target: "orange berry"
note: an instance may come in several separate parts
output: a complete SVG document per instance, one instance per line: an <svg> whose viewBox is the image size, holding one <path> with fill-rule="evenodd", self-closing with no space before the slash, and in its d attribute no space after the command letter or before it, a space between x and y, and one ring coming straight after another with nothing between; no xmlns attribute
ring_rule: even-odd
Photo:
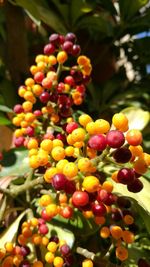
<svg viewBox="0 0 150 267"><path fill-rule="evenodd" d="M50 204L46 206L46 212L49 217L53 217L57 215L58 213L58 209L56 204Z"/></svg>
<svg viewBox="0 0 150 267"><path fill-rule="evenodd" d="M82 263L82 267L93 267L94 266L92 261L89 259L85 259Z"/></svg>
<svg viewBox="0 0 150 267"><path fill-rule="evenodd" d="M54 242L52 241L48 243L47 247L48 251L53 252L51 253L55 253L57 249L58 245Z"/></svg>
<svg viewBox="0 0 150 267"><path fill-rule="evenodd" d="M66 156L68 156L69 157L74 155L74 147L73 146L69 146L65 148L65 152Z"/></svg>
<svg viewBox="0 0 150 267"><path fill-rule="evenodd" d="M26 239L25 236L22 234L21 233L18 237L18 243L23 246L26 245L27 241L27 237Z"/></svg>
<svg viewBox="0 0 150 267"><path fill-rule="evenodd" d="M56 267L62 267L64 263L64 261L62 257L57 256L54 258L53 265Z"/></svg>
<svg viewBox="0 0 150 267"><path fill-rule="evenodd" d="M111 181L105 181L102 185L102 189L104 189L108 192L112 192L113 190L113 185Z"/></svg>
<svg viewBox="0 0 150 267"><path fill-rule="evenodd" d="M82 158L80 159L79 159L78 163L78 167L81 172L88 172L91 166L91 162L89 158Z"/></svg>
<svg viewBox="0 0 150 267"><path fill-rule="evenodd" d="M36 227L38 224L38 219L34 217L30 219L30 222L31 226Z"/></svg>
<svg viewBox="0 0 150 267"><path fill-rule="evenodd" d="M34 156L32 155L37 155L38 154L38 150L34 148L32 149L30 149L29 152L29 157Z"/></svg>
<svg viewBox="0 0 150 267"><path fill-rule="evenodd" d="M128 257L128 252L126 248L122 246L118 246L116 249L116 256L119 260L123 261L127 259Z"/></svg>
<svg viewBox="0 0 150 267"><path fill-rule="evenodd" d="M52 199L50 195L46 195L46 194L42 196L41 197L39 200L39 204L44 207L52 203Z"/></svg>
<svg viewBox="0 0 150 267"><path fill-rule="evenodd" d="M40 54L36 56L35 61L37 63L44 61L44 55L42 54Z"/></svg>
<svg viewBox="0 0 150 267"><path fill-rule="evenodd" d="M95 158L97 154L96 150L95 150L91 148L87 147L87 156L92 159L93 158Z"/></svg>
<svg viewBox="0 0 150 267"><path fill-rule="evenodd" d="M39 167L39 164L37 155L32 155L29 159L29 163L30 167L35 169Z"/></svg>
<svg viewBox="0 0 150 267"><path fill-rule="evenodd" d="M70 133L67 137L67 142L69 145L73 145L74 143L74 141L71 134Z"/></svg>
<svg viewBox="0 0 150 267"><path fill-rule="evenodd" d="M53 65L57 64L57 60L55 56L54 55L50 55L48 58L48 62L51 64L49 65Z"/></svg>
<svg viewBox="0 0 150 267"><path fill-rule="evenodd" d="M12 242L7 242L6 244L5 242L5 246L6 252L12 253L10 252L12 252L14 247Z"/></svg>
<svg viewBox="0 0 150 267"><path fill-rule="evenodd" d="M58 114L54 113L53 113L50 118L50 120L54 123L55 123L59 122L60 118Z"/></svg>
<svg viewBox="0 0 150 267"><path fill-rule="evenodd" d="M147 165L143 159L142 158L138 158L133 164L133 166L136 172L140 174L144 174L147 170Z"/></svg>
<svg viewBox="0 0 150 267"><path fill-rule="evenodd" d="M95 216L94 219L95 223L99 225L100 223L101 225L105 223L106 221L105 217L102 216L98 217L100 216Z"/></svg>
<svg viewBox="0 0 150 267"><path fill-rule="evenodd" d="M42 262L40 261L36 261L33 263L33 267L43 267L44 266Z"/></svg>
<svg viewBox="0 0 150 267"><path fill-rule="evenodd" d="M83 114L82 115L81 114L79 118L79 122L83 127L87 127L85 126L90 122L92 122L92 118L87 114Z"/></svg>
<svg viewBox="0 0 150 267"><path fill-rule="evenodd" d="M122 234L123 241L128 244L133 243L135 239L135 237L133 233L127 230L124 230Z"/></svg>
<svg viewBox="0 0 150 267"><path fill-rule="evenodd" d="M128 120L126 116L122 113L118 113L114 114L114 115L112 119L112 122L115 127L119 130L124 130L122 131L126 130L125 131L128 129Z"/></svg>
<svg viewBox="0 0 150 267"><path fill-rule="evenodd" d="M42 237L38 234L33 234L31 239L34 244L36 245L40 245L42 241Z"/></svg>
<svg viewBox="0 0 150 267"><path fill-rule="evenodd" d="M32 123L35 119L35 115L31 112L28 112L25 116L25 121Z"/></svg>
<svg viewBox="0 0 150 267"><path fill-rule="evenodd" d="M143 159L147 166L150 166L150 154L146 153L142 153L141 156L142 160Z"/></svg>
<svg viewBox="0 0 150 267"><path fill-rule="evenodd" d="M110 125L109 122L103 119L99 119L95 121L95 125L97 134L103 134L107 133L110 129Z"/></svg>
<svg viewBox="0 0 150 267"><path fill-rule="evenodd" d="M40 96L44 90L42 86L38 84L36 84L32 86L32 90L35 95L36 96Z"/></svg>
<svg viewBox="0 0 150 267"><path fill-rule="evenodd" d="M67 61L68 57L67 53L64 51L60 51L59 53L58 51L57 58L58 63L62 64Z"/></svg>
<svg viewBox="0 0 150 267"><path fill-rule="evenodd" d="M25 85L30 87L34 85L35 82L34 79L30 78L27 78L25 81Z"/></svg>
<svg viewBox="0 0 150 267"><path fill-rule="evenodd" d="M94 176L86 176L83 181L82 185L83 187L86 191L91 193L97 191L100 186L100 182L99 182L98 178L97 178Z"/></svg>
<svg viewBox="0 0 150 267"><path fill-rule="evenodd" d="M54 254L51 252L47 252L45 255L45 261L49 263L53 263L54 259Z"/></svg>
<svg viewBox="0 0 150 267"><path fill-rule="evenodd" d="M36 74L38 71L38 69L36 65L32 65L30 68L30 71L32 75Z"/></svg>
<svg viewBox="0 0 150 267"><path fill-rule="evenodd" d="M120 226L114 225L115 226L111 226L110 229L111 234L113 238L118 240L119 239L122 237L123 230L122 229Z"/></svg>
<svg viewBox="0 0 150 267"><path fill-rule="evenodd" d="M80 55L77 60L77 63L80 65L88 65L90 63L90 59L87 57L83 55Z"/></svg>
<svg viewBox="0 0 150 267"><path fill-rule="evenodd" d="M78 128L74 130L73 130L71 134L73 141L76 142L83 141L85 137L86 132L85 131L83 128Z"/></svg>
<svg viewBox="0 0 150 267"><path fill-rule="evenodd" d="M13 267L13 257L11 256L7 256L3 261L2 265L0 266L3 267Z"/></svg>
<svg viewBox="0 0 150 267"><path fill-rule="evenodd" d="M123 222L124 220L125 224L130 225L134 223L134 218L130 215L125 215L123 218Z"/></svg>
<svg viewBox="0 0 150 267"><path fill-rule="evenodd" d="M57 167L58 172L63 172L64 165L65 166L68 162L68 160L64 159L60 160L56 165L56 169ZM66 152L65 151L65 153L66 153Z"/></svg>
<svg viewBox="0 0 150 267"><path fill-rule="evenodd" d="M33 104L33 103L29 101L25 101L22 105L23 108L25 112L30 112L32 110Z"/></svg>
<svg viewBox="0 0 150 267"><path fill-rule="evenodd" d="M85 218L89 219L94 217L93 212L88 210L87 211L83 211L82 213Z"/></svg>
<svg viewBox="0 0 150 267"><path fill-rule="evenodd" d="M6 253L6 250L4 248L0 248L0 260L5 257Z"/></svg>
<svg viewBox="0 0 150 267"><path fill-rule="evenodd" d="M119 183L118 178L117 180L118 171L114 171L116 172L113 172L111 177L113 181L116 181L114 182Z"/></svg>
<svg viewBox="0 0 150 267"><path fill-rule="evenodd" d="M29 227L25 227L22 229L22 233L25 238L28 238L32 236L32 231Z"/></svg>
<svg viewBox="0 0 150 267"><path fill-rule="evenodd" d="M63 170L63 174L67 176L66 177L69 179L72 179L77 175L78 171L78 169L75 163L71 162L69 162L64 166Z"/></svg>
<svg viewBox="0 0 150 267"><path fill-rule="evenodd" d="M32 148L37 149L38 147L38 141L34 138L30 138L32 139L29 139L27 146L28 149L34 149Z"/></svg>
<svg viewBox="0 0 150 267"><path fill-rule="evenodd" d="M65 157L65 149L63 147L59 146L55 147L54 147L51 152L51 154L54 160L58 161L64 159Z"/></svg>
<svg viewBox="0 0 150 267"><path fill-rule="evenodd" d="M100 236L105 239L106 237L107 239L110 235L110 231L108 227L105 226L101 228L100 231Z"/></svg>
<svg viewBox="0 0 150 267"><path fill-rule="evenodd" d="M36 101L36 99L31 91L26 91L24 95L24 99L27 101L29 101L34 104Z"/></svg>
<svg viewBox="0 0 150 267"><path fill-rule="evenodd" d="M129 130L126 135L126 139L129 144L129 145L136 146L140 145L142 142L142 134L139 130L133 129L131 130Z"/></svg>
<svg viewBox="0 0 150 267"><path fill-rule="evenodd" d="M47 246L48 242L49 244L49 239L45 236L43 236L42 239L42 244L45 246Z"/></svg>
<svg viewBox="0 0 150 267"><path fill-rule="evenodd" d="M22 121L22 118L20 118L17 116L12 119L12 123L16 126L19 127Z"/></svg>
<svg viewBox="0 0 150 267"><path fill-rule="evenodd" d="M44 150L50 152L53 146L53 144L52 140L48 139L46 139L41 142L40 147Z"/></svg>
<svg viewBox="0 0 150 267"><path fill-rule="evenodd" d="M132 156L138 157L143 153L143 149L142 146L138 145L139 146L131 146L130 144L129 148L130 152L131 150Z"/></svg>

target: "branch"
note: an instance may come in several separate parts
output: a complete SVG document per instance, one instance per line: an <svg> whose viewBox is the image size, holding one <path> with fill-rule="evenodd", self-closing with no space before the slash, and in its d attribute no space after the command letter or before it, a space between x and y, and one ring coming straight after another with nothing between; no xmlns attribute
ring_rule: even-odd
<svg viewBox="0 0 150 267"><path fill-rule="evenodd" d="M87 249L81 247L77 247L76 252L81 255L85 257L86 258L91 259L93 261L95 258L96 254L87 250Z"/></svg>

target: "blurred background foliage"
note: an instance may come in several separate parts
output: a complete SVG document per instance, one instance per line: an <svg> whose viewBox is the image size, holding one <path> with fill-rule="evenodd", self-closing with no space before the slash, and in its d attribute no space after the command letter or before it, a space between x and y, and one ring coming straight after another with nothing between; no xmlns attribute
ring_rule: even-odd
<svg viewBox="0 0 150 267"><path fill-rule="evenodd" d="M64 34L71 31L75 33L81 46L83 53L90 57L93 67L92 82L88 88L86 101L82 109L96 117L100 116L109 120L114 113L128 107L141 108L149 112L150 100L150 90L149 86L150 78L150 34L149 30L150 24L150 0L144 0L67 0L0 0L0 105L0 124L9 125L8 114L4 114L5 106L12 108L15 103L20 101L17 95L18 86L23 84L24 80L29 74L29 67L34 61L35 55L42 52L43 46L48 40L49 35L54 32ZM145 147L149 151L150 137L150 127L148 126L144 130Z"/></svg>

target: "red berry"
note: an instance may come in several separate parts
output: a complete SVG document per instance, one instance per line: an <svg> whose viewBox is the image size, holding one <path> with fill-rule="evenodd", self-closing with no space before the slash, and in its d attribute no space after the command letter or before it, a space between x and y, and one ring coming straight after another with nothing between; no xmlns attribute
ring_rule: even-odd
<svg viewBox="0 0 150 267"><path fill-rule="evenodd" d="M26 129L26 134L30 137L32 137L34 134L34 128L32 126L28 126Z"/></svg>
<svg viewBox="0 0 150 267"><path fill-rule="evenodd" d="M57 87L57 92L60 93L64 92L65 88L65 84L62 82L60 82Z"/></svg>
<svg viewBox="0 0 150 267"><path fill-rule="evenodd" d="M20 263L19 267L31 267L31 266L28 260L24 260Z"/></svg>
<svg viewBox="0 0 150 267"><path fill-rule="evenodd" d="M61 214L64 218L69 219L73 216L73 208L69 206L64 207L61 211Z"/></svg>
<svg viewBox="0 0 150 267"><path fill-rule="evenodd" d="M17 114L22 113L24 110L22 106L23 105L17 104L16 104L13 109L13 111Z"/></svg>
<svg viewBox="0 0 150 267"><path fill-rule="evenodd" d="M92 210L94 215L97 216L103 216L106 212L106 208L104 204L100 203L96 204L97 203L93 203L92 206Z"/></svg>
<svg viewBox="0 0 150 267"><path fill-rule="evenodd" d="M74 44L72 48L72 55L74 56L78 56L80 54L81 50L80 46L76 44Z"/></svg>
<svg viewBox="0 0 150 267"><path fill-rule="evenodd" d="M68 255L70 252L70 247L66 244L65 244L61 246L60 249L61 254L64 256Z"/></svg>
<svg viewBox="0 0 150 267"><path fill-rule="evenodd" d="M46 224L43 224L39 226L39 230L40 234L45 235L49 232L49 230Z"/></svg>
<svg viewBox="0 0 150 267"><path fill-rule="evenodd" d="M36 83L41 83L45 77L43 72L40 71L36 73L35 72L34 79Z"/></svg>
<svg viewBox="0 0 150 267"><path fill-rule="evenodd" d="M98 134L93 136L89 139L88 143L89 147L96 150L101 151L102 151L106 148L106 144L107 145L105 136L101 134Z"/></svg>
<svg viewBox="0 0 150 267"><path fill-rule="evenodd" d="M41 97L39 97L41 102L43 103L47 103L49 100L50 96L48 92L44 92L39 96Z"/></svg>
<svg viewBox="0 0 150 267"><path fill-rule="evenodd" d="M51 34L49 38L50 43L52 43L54 45L59 45L60 43L60 38L59 34L55 33L53 34Z"/></svg>
<svg viewBox="0 0 150 267"><path fill-rule="evenodd" d="M42 112L40 110L36 110L32 113L34 113L34 115L38 117L42 115Z"/></svg>
<svg viewBox="0 0 150 267"><path fill-rule="evenodd" d="M59 173L55 174L52 178L52 184L55 189L59 191L62 190L66 189L65 188L65 184L67 180L66 176L64 174Z"/></svg>
<svg viewBox="0 0 150 267"><path fill-rule="evenodd" d="M118 130L112 130L108 132L106 136L107 144L112 148L117 148L121 147L124 143L125 142L125 138L122 132Z"/></svg>
<svg viewBox="0 0 150 267"><path fill-rule="evenodd" d="M134 171L131 169L127 168L124 168L120 169L117 175L117 179L120 183L125 184L126 184L126 185L131 183L133 182L135 178Z"/></svg>
<svg viewBox="0 0 150 267"><path fill-rule="evenodd" d="M64 80L64 83L66 83L73 87L75 84L74 78L70 75L68 76L66 76Z"/></svg>
<svg viewBox="0 0 150 267"><path fill-rule="evenodd" d="M15 146L18 147L25 145L24 144L25 138L21 136L22 137L15 138L14 143Z"/></svg>
<svg viewBox="0 0 150 267"><path fill-rule="evenodd" d="M73 193L72 200L73 205L77 206L78 207L87 205L89 201L89 198L88 193L87 193L84 191L76 191Z"/></svg>
<svg viewBox="0 0 150 267"><path fill-rule="evenodd" d="M55 46L51 43L44 46L44 54L49 55L53 54L55 51Z"/></svg>
<svg viewBox="0 0 150 267"><path fill-rule="evenodd" d="M68 194L73 194L76 190L76 186L74 181L68 180L67 180L65 184L65 188L64 191Z"/></svg>
<svg viewBox="0 0 150 267"><path fill-rule="evenodd" d="M66 128L66 132L70 134L71 132L72 134L72 131L78 128L78 124L75 122L71 122L67 124Z"/></svg>
<svg viewBox="0 0 150 267"><path fill-rule="evenodd" d="M45 209L43 209L41 213L42 220L43 219L46 221L50 221L51 219L52 218L48 216Z"/></svg>
<svg viewBox="0 0 150 267"><path fill-rule="evenodd" d="M66 51L68 53L72 53L73 43L70 41L65 41L62 46L62 50Z"/></svg>
<svg viewBox="0 0 150 267"><path fill-rule="evenodd" d="M30 251L30 248L27 246L22 246L20 247L21 251L21 255L24 257L28 255L29 255Z"/></svg>

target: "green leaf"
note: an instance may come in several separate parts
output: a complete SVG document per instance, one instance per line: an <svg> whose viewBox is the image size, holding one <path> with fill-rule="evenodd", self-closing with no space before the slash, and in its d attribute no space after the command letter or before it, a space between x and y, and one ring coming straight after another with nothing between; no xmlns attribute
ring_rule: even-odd
<svg viewBox="0 0 150 267"><path fill-rule="evenodd" d="M50 8L49 7L46 1L42 0L34 0L30 1L22 0L15 0L16 4L22 7L30 13L36 20L40 20L44 22L46 24L50 26L53 30L57 32L66 33L67 31L64 25L63 21L57 13Z"/></svg>
<svg viewBox="0 0 150 267"><path fill-rule="evenodd" d="M135 129L142 130L146 127L150 120L150 113L148 111L144 111L143 109L136 107L129 107L124 109L120 112L123 112L127 117L129 121L129 128L131 129Z"/></svg>
<svg viewBox="0 0 150 267"><path fill-rule="evenodd" d="M2 112L0 112L0 125L11 125L11 121L4 116Z"/></svg>
<svg viewBox="0 0 150 267"><path fill-rule="evenodd" d="M108 11L109 11L111 15L117 15L117 11L113 3L113 1L109 0L105 1L107 0L97 0L98 3L101 4L102 8L103 7Z"/></svg>
<svg viewBox="0 0 150 267"><path fill-rule="evenodd" d="M17 233L21 219L23 218L28 211L27 209L26 211L22 212L18 217L10 226L0 237L0 248L3 248L6 242L15 242L16 240Z"/></svg>
<svg viewBox="0 0 150 267"><path fill-rule="evenodd" d="M133 193L128 191L126 185L125 185L118 183L113 182L114 188L114 193L115 193L131 198L134 202L140 215L142 218L149 233L150 235L150 193L149 195L150 189L150 183L143 177L141 178L140 179L144 186L142 190L138 193Z"/></svg>
<svg viewBox="0 0 150 267"><path fill-rule="evenodd" d="M8 107L4 105L0 105L0 111L11 113L14 111Z"/></svg>
<svg viewBox="0 0 150 267"><path fill-rule="evenodd" d="M17 94L13 85L12 82L6 79L3 79L0 83L0 92L4 99L5 103L5 105L9 107L13 107L16 103Z"/></svg>
<svg viewBox="0 0 150 267"><path fill-rule="evenodd" d="M124 20L128 20L132 17L137 13L139 9L146 5L148 2L148 0L119 0L119 5L121 16L123 19Z"/></svg>
<svg viewBox="0 0 150 267"><path fill-rule="evenodd" d="M4 157L1 163L3 167L2 166L2 170L0 173L0 177L12 175L10 176L16 176L23 175L28 172L29 172L30 168L29 169L28 156L28 151L24 149L12 149L7 152L5 152L3 153Z"/></svg>

